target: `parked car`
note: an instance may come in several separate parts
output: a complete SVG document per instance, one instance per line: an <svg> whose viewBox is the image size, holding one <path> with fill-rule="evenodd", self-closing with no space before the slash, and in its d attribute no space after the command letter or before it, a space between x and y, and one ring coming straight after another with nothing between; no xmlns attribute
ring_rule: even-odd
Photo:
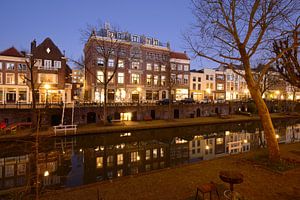
<svg viewBox="0 0 300 200"><path fill-rule="evenodd" d="M170 103L170 99L162 99L158 101L155 103L158 105L168 105Z"/></svg>
<svg viewBox="0 0 300 200"><path fill-rule="evenodd" d="M186 98L182 100L181 99L181 103L189 104L190 103L195 103L195 100L192 98Z"/></svg>

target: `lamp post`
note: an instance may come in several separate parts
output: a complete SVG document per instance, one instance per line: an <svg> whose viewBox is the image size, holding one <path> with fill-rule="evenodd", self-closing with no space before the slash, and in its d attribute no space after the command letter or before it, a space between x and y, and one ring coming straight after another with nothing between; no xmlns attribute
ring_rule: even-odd
<svg viewBox="0 0 300 200"><path fill-rule="evenodd" d="M46 91L46 107L48 107L48 90L50 89L50 85L49 84L45 84L44 87Z"/></svg>

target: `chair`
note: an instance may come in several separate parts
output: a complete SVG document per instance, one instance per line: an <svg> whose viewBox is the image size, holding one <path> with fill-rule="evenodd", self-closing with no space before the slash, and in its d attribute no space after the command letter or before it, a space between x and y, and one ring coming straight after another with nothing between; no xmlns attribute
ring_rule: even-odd
<svg viewBox="0 0 300 200"><path fill-rule="evenodd" d="M209 182L211 183L205 183L197 187L196 196L195 195L195 200L198 200L198 192L200 191L202 194L202 199L204 200L205 194L208 193L210 194L210 200L212 199L212 192L215 191L216 191L216 193L218 197L218 199L220 199L218 191L215 183L213 182Z"/></svg>

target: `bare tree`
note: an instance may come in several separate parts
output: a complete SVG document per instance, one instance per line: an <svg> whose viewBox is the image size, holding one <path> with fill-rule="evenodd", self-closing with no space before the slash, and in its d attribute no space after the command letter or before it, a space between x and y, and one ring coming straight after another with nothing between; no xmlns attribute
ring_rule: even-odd
<svg viewBox="0 0 300 200"><path fill-rule="evenodd" d="M96 83L95 87L100 86L104 93L103 112L103 121L106 125L107 115L107 105L108 87L114 78L118 68L120 59L125 53L124 51L126 44L120 40L124 39L128 36L124 33L118 34L121 32L116 29L118 28L112 28L104 24L97 26L89 26L83 33L83 37L89 35L87 38L84 51L85 51L85 55L84 64L86 74L92 81Z"/></svg>
<svg viewBox="0 0 300 200"><path fill-rule="evenodd" d="M274 41L273 46L274 53L278 56L278 55L283 53L283 54L280 59L279 58L276 62L276 68L283 78L292 85L297 87L300 88L300 67L298 55L299 47L299 43L300 37L299 39L300 31L300 22L298 22L298 20L300 21L300 17L296 20L296 24L294 27L292 31L290 31L286 32L287 36L285 36L285 38L277 40ZM294 45L294 47L287 51L283 51L286 49L292 47L290 46Z"/></svg>
<svg viewBox="0 0 300 200"><path fill-rule="evenodd" d="M171 120L173 118L172 115L172 106L174 99L173 100L175 93L175 87L177 83L177 74L175 74L170 63L168 63L166 67L166 84L168 92L169 97L168 112L168 120ZM174 95L171 94L173 93Z"/></svg>
<svg viewBox="0 0 300 200"><path fill-rule="evenodd" d="M280 158L280 153L274 129L268 109L262 97L260 89L260 84L269 67L285 53L291 48L285 49L275 57L270 56L269 50L271 41L279 36L283 28L286 28L286 21L296 14L299 7L299 1L295 0L255 0L251 1L245 0L192 0L193 10L196 20L195 25L189 34L185 36L191 50L197 55L201 57L226 66L245 79L247 83L251 96L256 104L265 134L268 147L269 159L277 162ZM256 63L262 63L263 67L257 79L254 76L253 67ZM246 74L241 74L235 69L234 65L241 65Z"/></svg>

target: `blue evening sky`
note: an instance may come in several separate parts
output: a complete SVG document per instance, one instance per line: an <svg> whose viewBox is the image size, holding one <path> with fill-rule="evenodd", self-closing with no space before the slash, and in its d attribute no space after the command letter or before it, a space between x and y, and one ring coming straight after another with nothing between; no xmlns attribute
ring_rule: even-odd
<svg viewBox="0 0 300 200"><path fill-rule="evenodd" d="M82 54L83 44L82 45L80 30L85 28L87 24L95 24L99 21L106 22L117 26L121 29L132 33L143 34L157 38L163 42L169 41L171 45L171 49L177 51L182 51L186 50L186 44L182 36L183 32L187 31L194 18L191 12L189 0L90 0L1 0L0 5L1 10L0 15L0 51L12 46L14 46L20 50L26 49L29 50L30 46L30 42L35 38L39 44L45 37L50 37L58 46L62 50L66 50L66 56L75 59L79 58ZM204 60L192 60L191 68L215 67L215 65L211 64Z"/></svg>

